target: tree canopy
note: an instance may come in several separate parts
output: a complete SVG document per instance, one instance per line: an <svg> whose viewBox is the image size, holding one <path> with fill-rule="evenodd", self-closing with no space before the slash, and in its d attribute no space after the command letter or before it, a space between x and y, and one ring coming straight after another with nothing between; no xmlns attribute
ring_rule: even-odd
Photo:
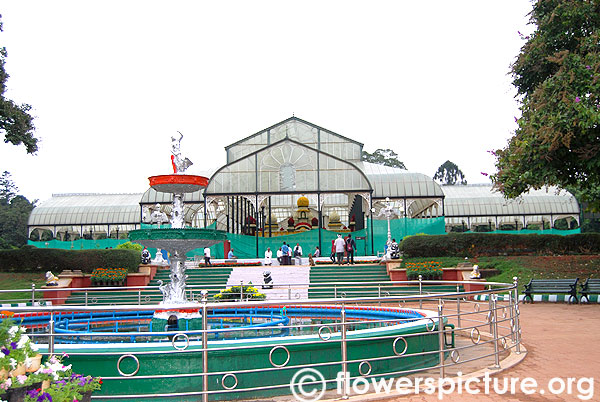
<svg viewBox="0 0 600 402"><path fill-rule="evenodd" d="M0 248L20 247L27 244L28 233L27 232L27 225L30 213L34 207L34 203L29 202L24 196L18 195L18 189L12 180L10 173L5 171L0 178Z"/></svg>
<svg viewBox="0 0 600 402"><path fill-rule="evenodd" d="M371 153L364 151L362 153L362 160L368 162L381 165L398 168L406 170L404 163L398 159L398 155L394 151L390 149L377 149L375 152Z"/></svg>
<svg viewBox="0 0 600 402"><path fill-rule="evenodd" d="M38 149L38 139L33 135L35 128L33 122L33 118L30 114L31 106L27 104L23 104L19 105L4 96L7 89L6 84L9 76L5 69L7 51L5 47L0 47L0 133L4 135L4 142L19 145L23 144L28 154L34 154ZM0 19L0 32L2 32L2 22Z"/></svg>
<svg viewBox="0 0 600 402"><path fill-rule="evenodd" d="M433 179L438 181L444 185L453 185L457 184L466 185L467 183L464 173L460 170L456 164L448 160L438 168L438 169L434 175Z"/></svg>
<svg viewBox="0 0 600 402"><path fill-rule="evenodd" d="M517 120L518 126L505 149L495 151L497 172L491 177L496 187L507 197L516 197L530 189L550 185L577 190L578 194L598 209L600 202L600 0L575 1L565 0L545 0L536 2L531 13L531 23L536 25L536 29L530 37L525 37L526 42L511 69L520 102L521 117Z"/></svg>

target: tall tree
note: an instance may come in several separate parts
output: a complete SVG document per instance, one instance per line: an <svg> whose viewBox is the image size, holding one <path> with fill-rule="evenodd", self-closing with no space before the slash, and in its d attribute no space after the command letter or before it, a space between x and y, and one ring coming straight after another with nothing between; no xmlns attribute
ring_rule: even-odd
<svg viewBox="0 0 600 402"><path fill-rule="evenodd" d="M516 197L531 188L539 188L545 185L555 185L565 188L577 188L583 199L592 203L597 208L600 204L600 0L539 0L534 4L530 22L536 25L536 29L526 42L512 67L513 83L517 88L520 101L521 117L517 120L518 126L506 148L496 151L496 174L491 177L496 187L508 197Z"/></svg>
<svg viewBox="0 0 600 402"><path fill-rule="evenodd" d="M34 203L29 202L25 197L17 194L18 189L12 180L9 172L5 171L0 178L0 248L20 247L26 244L28 236L27 227L29 216L34 207Z"/></svg>
<svg viewBox="0 0 600 402"><path fill-rule="evenodd" d="M0 47L0 133L4 135L4 142L19 145L23 144L28 154L34 154L38 149L38 139L34 137L33 133L35 129L33 122L33 118L30 114L31 106L27 104L23 104L19 105L5 97L6 85L9 76L5 69L7 51L5 47ZM0 32L3 32L2 22L0 19Z"/></svg>
<svg viewBox="0 0 600 402"><path fill-rule="evenodd" d="M447 159L438 169L435 174L433 178L439 182L444 185L453 185L457 184L466 185L467 183L464 173L459 169L457 165Z"/></svg>
<svg viewBox="0 0 600 402"><path fill-rule="evenodd" d="M394 151L390 149L377 149L375 152L371 153L364 151L362 153L362 160L368 162L381 165L398 168L406 170L404 163L398 159L398 155Z"/></svg>

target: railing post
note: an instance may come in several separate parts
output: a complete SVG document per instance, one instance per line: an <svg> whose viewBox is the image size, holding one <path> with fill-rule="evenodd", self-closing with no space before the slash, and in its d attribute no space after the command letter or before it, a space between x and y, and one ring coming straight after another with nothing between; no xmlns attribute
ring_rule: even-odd
<svg viewBox="0 0 600 402"><path fill-rule="evenodd" d="M489 313L490 314L492 310L492 304L493 306L492 300L491 285L489 285L488 288L488 316L486 317L490 317ZM493 327L492 329L493 323L492 325L492 320L489 320L489 333L493 333Z"/></svg>
<svg viewBox="0 0 600 402"><path fill-rule="evenodd" d="M243 301L243 283L245 282L241 281L240 282L240 301Z"/></svg>
<svg viewBox="0 0 600 402"><path fill-rule="evenodd" d="M492 314L491 317L492 319L490 323L492 330L494 349L494 363L493 368L497 369L500 368L499 359L499 352L498 341L499 339L497 321L497 294L491 294L489 295L491 302L491 310Z"/></svg>
<svg viewBox="0 0 600 402"><path fill-rule="evenodd" d="M345 305L346 304L342 303L340 312L341 318L341 344L342 366L342 374L343 372L342 381L342 399L348 399L348 395L347 390L349 387L348 381L349 381L348 375L347 360L347 350L346 327L346 316Z"/></svg>
<svg viewBox="0 0 600 402"><path fill-rule="evenodd" d="M88 306L88 291L86 288L84 295L85 300L84 303L85 306Z"/></svg>
<svg viewBox="0 0 600 402"><path fill-rule="evenodd" d="M201 290L202 300L202 331L203 329L202 338L202 351L203 349L202 358L203 380L203 387L202 402L208 402L208 354L207 343L208 339L207 326L207 300L208 290Z"/></svg>
<svg viewBox="0 0 600 402"><path fill-rule="evenodd" d="M50 311L49 329L49 333L48 350L50 354L50 355L54 354L54 313Z"/></svg>
<svg viewBox="0 0 600 402"><path fill-rule="evenodd" d="M445 360L444 345L445 347L443 313L443 308L442 299L438 299L438 329L439 351L439 374L440 378L445 378L445 367L444 362Z"/></svg>
<svg viewBox="0 0 600 402"><path fill-rule="evenodd" d="M334 297L336 300L337 296L337 285L334 284Z"/></svg>
<svg viewBox="0 0 600 402"><path fill-rule="evenodd" d="M378 284L378 297L379 301L378 305L381 306L381 284Z"/></svg>
<svg viewBox="0 0 600 402"><path fill-rule="evenodd" d="M421 296L419 300L419 308L422 309L422 275L420 275L418 276L419 284L419 295Z"/></svg>
<svg viewBox="0 0 600 402"><path fill-rule="evenodd" d="M462 328L461 327L461 311L460 296L461 295L457 295L457 300L456 298L457 304L457 321L458 329ZM457 294L461 293L460 292L460 286L458 283L456 286L456 290Z"/></svg>
<svg viewBox="0 0 600 402"><path fill-rule="evenodd" d="M288 300L291 300L292 298L291 284L288 284Z"/></svg>
<svg viewBox="0 0 600 402"><path fill-rule="evenodd" d="M520 315L518 304L519 306L518 285L518 277L513 277L513 282L515 286L514 293L514 297L515 301L514 306L514 319L512 331L514 332L515 336L515 350L517 354L520 354L520 324L519 313Z"/></svg>
<svg viewBox="0 0 600 402"><path fill-rule="evenodd" d="M34 283L32 283L31 288L31 301L32 307L35 303L35 288L36 288Z"/></svg>
<svg viewBox="0 0 600 402"><path fill-rule="evenodd" d="M141 305L141 289L138 289L138 305Z"/></svg>

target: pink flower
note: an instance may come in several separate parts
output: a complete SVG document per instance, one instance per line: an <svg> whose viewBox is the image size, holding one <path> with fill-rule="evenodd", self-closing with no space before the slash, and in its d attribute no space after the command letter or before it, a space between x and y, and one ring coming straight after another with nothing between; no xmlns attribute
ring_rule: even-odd
<svg viewBox="0 0 600 402"><path fill-rule="evenodd" d="M590 67L592 66L586 65L586 69L588 69L588 70L592 68Z"/></svg>
<svg viewBox="0 0 600 402"><path fill-rule="evenodd" d="M488 175L488 173L482 172L481 173L481 174L487 177Z"/></svg>
<svg viewBox="0 0 600 402"><path fill-rule="evenodd" d="M575 99L575 103L579 103L581 100L579 96L576 96Z"/></svg>

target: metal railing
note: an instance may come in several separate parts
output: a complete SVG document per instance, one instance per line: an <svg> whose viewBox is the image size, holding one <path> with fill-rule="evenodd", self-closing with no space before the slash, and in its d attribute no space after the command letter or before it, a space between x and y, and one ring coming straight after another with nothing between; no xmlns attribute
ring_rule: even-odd
<svg viewBox="0 0 600 402"><path fill-rule="evenodd" d="M348 382L358 378L395 377L422 374L444 378L455 375L457 368L489 367L499 368L503 356L510 352L521 353L521 336L518 287L517 277L512 284L488 282L483 290L466 292L461 290L465 285L482 283L465 281L424 281L420 278L416 281L392 282L392 292L388 291L389 282L369 284L350 282L327 283L317 288L333 293L331 298L303 299L295 298L292 291L298 284L273 285L288 290L288 300L209 303L207 286L200 288L190 287L191 299L200 301L186 305L171 305L143 304L142 288L126 288L137 295L137 304L117 305L103 306L88 296L88 292L97 292L98 288L72 289L85 292L82 305L25 306L6 308L19 316L30 314L48 315L48 322L42 331L29 335L46 343L45 355L66 349L57 336L54 320L62 314L76 311L82 313L182 309L197 309L201 314L201 329L187 332L174 331L170 347L166 346L159 351L145 349L132 344L114 345L119 351L82 347L68 354L75 358L101 357L114 364L115 375L104 376L104 388L124 384L128 392L112 395L108 392L94 395L93 399L142 400L146 398L181 398L200 397L204 402L213 394L228 394L227 399L245 398L250 392L256 395L267 392L290 393L290 383L275 380L285 378L290 371L310 368L326 371L337 370L347 374L351 366L354 375L342 376L341 398L349 397ZM273 339L257 348L257 344L233 343L210 341L217 331L209 326L210 313L223 308L247 308L286 307L311 308L315 306L330 309L335 312L328 322L308 321L304 318L293 317L287 326L278 325L272 329L289 329L292 336ZM420 330L404 333L394 333L404 322L398 318L358 319L352 315L361 309L391 309L397 311L414 306L429 311L424 317L424 327ZM195 371L149 374L148 359L158 356L176 356L182 355L199 356L202 369ZM166 382L197 379L198 389L193 391L143 394L129 392L126 383L141 380ZM218 369L216 352L242 353L254 348L265 363L265 367L230 370ZM339 342L339 358L308 364L299 359L299 348L321 348L327 341L329 346ZM363 355L358 359L349 357L349 350L369 351L364 342L382 342L383 354ZM437 337L436 347L425 351L415 350L411 345L423 336ZM409 368L389 363L411 358L423 359L432 363L418 368ZM374 293L373 297L349 297L342 289L359 284L363 293ZM259 375L273 378L273 382L262 386L249 383L243 378L254 378ZM356 336L357 332L370 326L391 331ZM402 295L392 294L395 289L401 289L403 285L418 286L418 290ZM122 371L122 365L131 359L135 369L129 372ZM451 285L452 292L435 292L438 285ZM36 293L45 291L31 288L31 304L37 303ZM133 336L151 336L157 333L137 331ZM337 379L328 377L322 383L331 387ZM284 362L274 362L274 356L283 353L285 357ZM248 329L230 328L229 333L242 333ZM93 336L108 336L112 333L94 332ZM487 303L476 301L474 297L487 298ZM389 370L377 371L379 367L393 367ZM61 333L60 338L78 335ZM310 336L294 337L293 332ZM102 288L107 291L124 288Z"/></svg>

